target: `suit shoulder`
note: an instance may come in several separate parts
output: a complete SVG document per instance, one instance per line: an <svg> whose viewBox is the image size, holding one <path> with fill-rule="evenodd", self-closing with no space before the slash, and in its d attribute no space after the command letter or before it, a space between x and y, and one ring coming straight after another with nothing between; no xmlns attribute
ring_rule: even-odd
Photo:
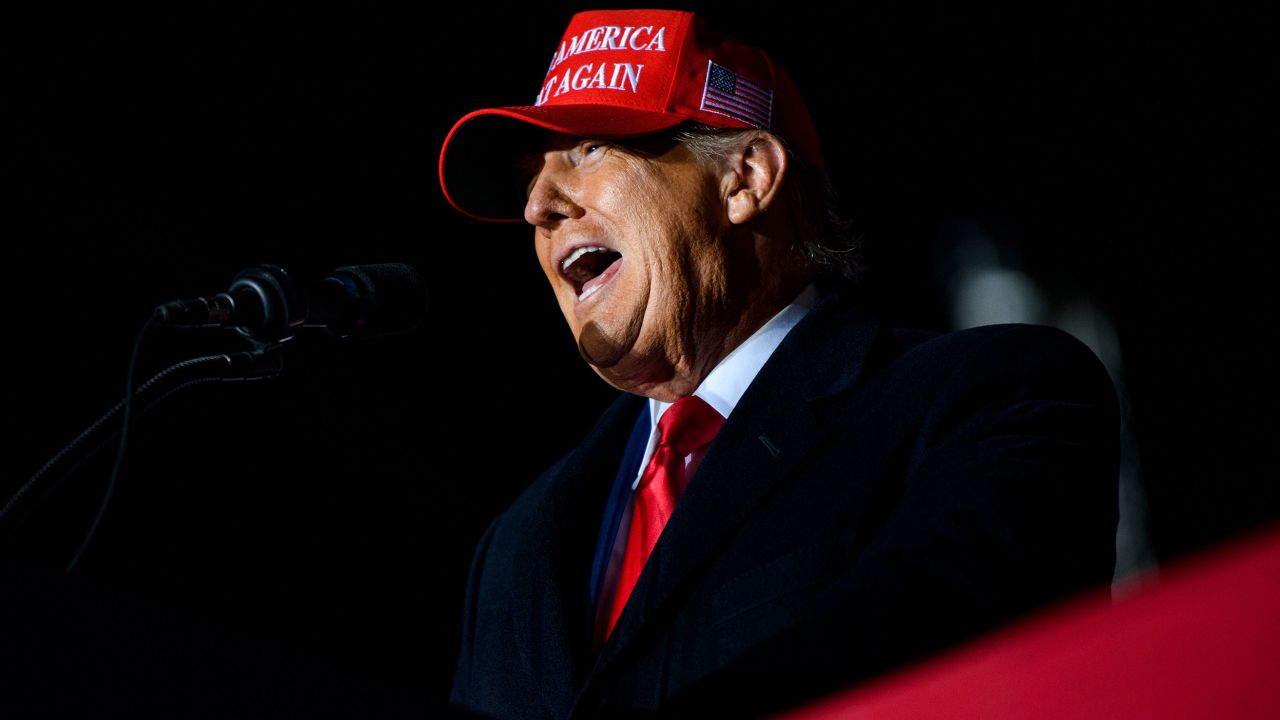
<svg viewBox="0 0 1280 720"><path fill-rule="evenodd" d="M894 346L885 365L892 376L934 379L924 385L935 387L960 385L983 388L995 392L1002 388L1013 393L1042 390L1057 394L1062 391L1106 405L1115 405L1117 401L1114 385L1100 359L1087 345L1069 333L1051 326L1024 324L996 324L943 333L895 329L888 333L889 343Z"/></svg>
<svg viewBox="0 0 1280 720"><path fill-rule="evenodd" d="M976 327L939 334L908 330L895 330L891 333L902 347L902 356L918 361L938 363L953 367L990 367L1001 366L1005 371L1044 366L1103 371L1101 361L1089 347L1070 333L1051 326L1026 324L996 324Z"/></svg>

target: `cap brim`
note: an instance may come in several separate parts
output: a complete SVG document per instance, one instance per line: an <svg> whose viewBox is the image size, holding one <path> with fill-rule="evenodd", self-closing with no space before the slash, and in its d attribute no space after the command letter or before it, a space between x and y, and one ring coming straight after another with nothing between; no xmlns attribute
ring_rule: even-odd
<svg viewBox="0 0 1280 720"><path fill-rule="evenodd" d="M653 133L676 126L687 120L684 116L622 107L621 106L573 105L509 107L478 110L461 118L449 132L442 147L439 163L440 183L446 199L459 211L476 219L490 221L522 221L526 199L527 184L535 169L525 159L547 140L549 132L603 139L633 137Z"/></svg>

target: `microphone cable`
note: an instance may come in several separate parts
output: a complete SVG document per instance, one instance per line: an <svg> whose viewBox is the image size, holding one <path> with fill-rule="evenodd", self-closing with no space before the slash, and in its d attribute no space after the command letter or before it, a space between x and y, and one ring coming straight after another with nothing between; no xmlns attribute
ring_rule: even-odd
<svg viewBox="0 0 1280 720"><path fill-rule="evenodd" d="M154 321L148 321L139 332L126 381L127 395L66 445L43 465L14 492L0 509L0 527L24 497L43 480L52 475L66 475L106 446L117 418L124 415L113 469L97 515L66 572L73 571L99 526L119 482L134 420L180 390L210 382L243 381L273 377L282 371L282 355L279 346L269 346L250 351L244 351L187 359L167 367L134 389L137 361L143 338L152 328ZM21 515L28 513L44 499L42 495L14 521L21 523ZM46 491L45 496L57 486L59 479Z"/></svg>
<svg viewBox="0 0 1280 720"><path fill-rule="evenodd" d="M127 371L122 423L116 455L106 489L95 517L77 551L65 570L66 576L71 574L90 543L106 511L114 492L127 451L129 438L133 424L134 388L136 369L143 341L148 332L159 323L157 318L153 313L143 325L136 336Z"/></svg>
<svg viewBox="0 0 1280 720"><path fill-rule="evenodd" d="M426 287L418 270L402 263L342 266L305 292L281 267L265 263L239 272L227 293L167 303L158 307L138 331L127 368L125 398L57 453L13 493L0 509L0 523L38 482L108 429L117 415L122 415L115 459L96 514L64 573L70 575L77 567L95 535L120 482L136 417L178 390L203 382L258 379L277 376L282 368L280 346L304 327L322 328L335 338L350 339L410 331L420 325L426 310ZM185 327L232 327L251 343L255 350L190 359L170 366L137 388L136 377L143 342L156 326ZM110 442L106 439L88 449L72 466L72 470ZM135 412L135 402L158 388L164 392ZM177 375L179 384L166 387ZM194 377L181 378L190 371Z"/></svg>

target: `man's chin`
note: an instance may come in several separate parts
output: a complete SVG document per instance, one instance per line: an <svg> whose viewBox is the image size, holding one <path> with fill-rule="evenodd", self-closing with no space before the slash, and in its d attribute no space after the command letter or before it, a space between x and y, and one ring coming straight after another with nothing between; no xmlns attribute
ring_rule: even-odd
<svg viewBox="0 0 1280 720"><path fill-rule="evenodd" d="M692 388L686 388L682 391L672 374L671 366L651 358L647 361L633 355L630 343L605 342L602 334L588 334L585 327L577 344L577 350L601 379L620 391L671 402L692 392Z"/></svg>
<svg viewBox="0 0 1280 720"><path fill-rule="evenodd" d="M619 341L617 338L611 337L595 322L588 322L582 329L578 337L578 347L581 357L588 363L599 370L606 370L616 367L624 359L631 348L632 343Z"/></svg>
<svg viewBox="0 0 1280 720"><path fill-rule="evenodd" d="M640 394L648 379L650 368L633 354L634 342L622 341L605 333L597 323L588 323L583 329L578 338L578 347L580 355L605 382L622 391Z"/></svg>

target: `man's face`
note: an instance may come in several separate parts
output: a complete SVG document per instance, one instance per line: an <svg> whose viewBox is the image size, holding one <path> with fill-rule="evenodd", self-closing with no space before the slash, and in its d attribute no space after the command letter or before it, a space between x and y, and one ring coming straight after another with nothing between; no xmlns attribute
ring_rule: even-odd
<svg viewBox="0 0 1280 720"><path fill-rule="evenodd" d="M730 234L716 173L680 144L667 142L649 152L607 141L557 136L539 158L540 168L530 185L524 218L534 226L537 256L583 356L606 381L623 390L669 400L692 391L687 379L699 380L719 358L741 294L733 289Z"/></svg>

